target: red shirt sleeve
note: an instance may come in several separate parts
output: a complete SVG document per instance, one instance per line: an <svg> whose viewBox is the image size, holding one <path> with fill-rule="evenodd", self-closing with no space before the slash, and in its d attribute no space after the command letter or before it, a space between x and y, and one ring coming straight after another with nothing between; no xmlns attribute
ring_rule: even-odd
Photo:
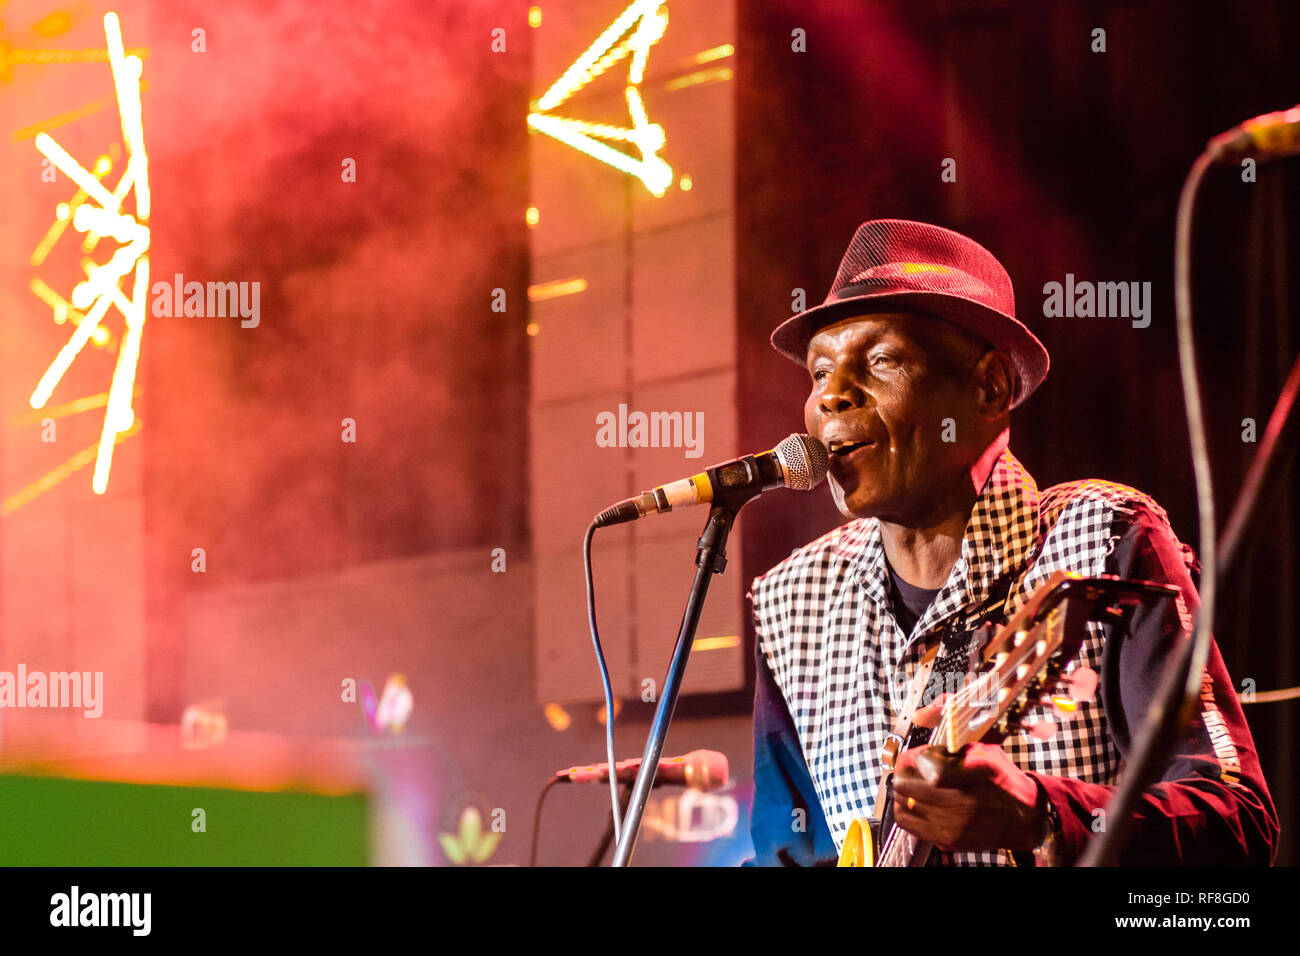
<svg viewBox="0 0 1300 956"><path fill-rule="evenodd" d="M1215 643L1209 653L1194 716L1160 782L1141 795L1135 810L1136 823L1119 859L1127 865L1270 865L1276 852L1280 826L1236 691ZM1108 559L1108 573L1177 585L1183 592L1178 602L1166 600L1137 608L1128 627L1108 625L1099 691L1111 734L1122 755L1129 757L1136 735L1140 734L1165 667L1181 641L1192 639L1188 631L1200 601L1180 544L1165 520L1147 507L1140 506ZM1034 777L1061 817L1057 865L1072 865L1103 826L1115 787L1035 773Z"/></svg>

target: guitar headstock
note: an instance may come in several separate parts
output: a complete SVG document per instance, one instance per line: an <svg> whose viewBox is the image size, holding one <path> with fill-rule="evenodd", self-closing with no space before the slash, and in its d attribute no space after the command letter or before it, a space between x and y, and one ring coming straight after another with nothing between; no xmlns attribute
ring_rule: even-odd
<svg viewBox="0 0 1300 956"><path fill-rule="evenodd" d="M1078 653L1087 634L1086 623L1098 620L1119 621L1135 604L1179 593L1176 587L1143 581L1131 581L1108 575L1085 577L1073 572L1057 571L1047 578L982 651L984 666L962 689L950 695L931 741L954 753L967 744L983 740L996 743L1021 730L1041 739L1049 739L1057 727L1051 717L1026 726L1023 719L1040 704L1051 705L1056 715L1069 720L1080 703L1090 700L1097 686L1097 675L1089 668L1078 668L1067 674L1065 670Z"/></svg>

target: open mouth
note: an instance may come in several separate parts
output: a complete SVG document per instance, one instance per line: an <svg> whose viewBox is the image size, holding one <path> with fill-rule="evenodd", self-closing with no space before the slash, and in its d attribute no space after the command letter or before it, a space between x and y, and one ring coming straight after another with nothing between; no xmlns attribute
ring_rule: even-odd
<svg viewBox="0 0 1300 956"><path fill-rule="evenodd" d="M834 440L828 443L828 449L831 454L837 456L846 456L858 449L874 444L874 442L867 440Z"/></svg>

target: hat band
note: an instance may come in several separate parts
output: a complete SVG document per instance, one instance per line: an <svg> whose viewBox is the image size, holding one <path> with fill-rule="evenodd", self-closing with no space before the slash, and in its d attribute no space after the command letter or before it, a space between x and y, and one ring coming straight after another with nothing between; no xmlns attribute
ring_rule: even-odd
<svg viewBox="0 0 1300 956"><path fill-rule="evenodd" d="M826 303L868 295L877 295L893 293L918 293L947 294L979 302L1000 311L994 304L997 298L992 289L969 273L947 266L923 263L892 263L868 269L855 275L842 287L833 291Z"/></svg>

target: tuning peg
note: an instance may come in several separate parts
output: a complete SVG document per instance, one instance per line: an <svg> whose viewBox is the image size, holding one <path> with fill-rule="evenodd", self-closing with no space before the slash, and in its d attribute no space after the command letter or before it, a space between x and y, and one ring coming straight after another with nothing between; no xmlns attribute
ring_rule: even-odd
<svg viewBox="0 0 1300 956"><path fill-rule="evenodd" d="M1058 728L1057 722L1049 718L1046 718L1029 725L1023 727L1024 732L1033 737L1040 740L1049 740L1054 736Z"/></svg>
<svg viewBox="0 0 1300 956"><path fill-rule="evenodd" d="M1061 679L1062 685L1067 689L1069 696L1077 702L1082 703L1092 700L1095 694L1098 682L1098 676L1092 668L1086 667L1079 667Z"/></svg>
<svg viewBox="0 0 1300 956"><path fill-rule="evenodd" d="M1043 696L1038 699L1040 704L1051 709L1056 715L1065 720L1071 719L1077 711L1078 703L1073 697L1058 693Z"/></svg>

